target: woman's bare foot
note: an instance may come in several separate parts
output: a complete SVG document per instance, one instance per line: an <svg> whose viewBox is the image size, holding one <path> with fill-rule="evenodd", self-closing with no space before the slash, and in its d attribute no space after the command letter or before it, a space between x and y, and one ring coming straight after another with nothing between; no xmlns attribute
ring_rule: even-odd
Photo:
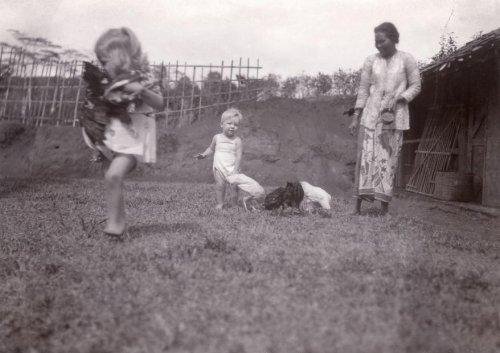
<svg viewBox="0 0 500 353"><path fill-rule="evenodd" d="M390 202L381 201L381 215L386 215L388 213L389 203Z"/></svg>
<svg viewBox="0 0 500 353"><path fill-rule="evenodd" d="M362 200L360 198L356 198L355 204L351 212L351 215L360 215L361 211L361 206Z"/></svg>

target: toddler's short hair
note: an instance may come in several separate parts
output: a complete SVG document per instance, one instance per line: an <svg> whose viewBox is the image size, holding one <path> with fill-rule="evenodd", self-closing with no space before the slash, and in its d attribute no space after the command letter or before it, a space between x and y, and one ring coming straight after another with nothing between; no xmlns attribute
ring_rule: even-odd
<svg viewBox="0 0 500 353"><path fill-rule="evenodd" d="M221 120L221 124L230 119L235 118L240 123L243 118L242 114L239 110L235 108L230 108L228 109L222 113Z"/></svg>

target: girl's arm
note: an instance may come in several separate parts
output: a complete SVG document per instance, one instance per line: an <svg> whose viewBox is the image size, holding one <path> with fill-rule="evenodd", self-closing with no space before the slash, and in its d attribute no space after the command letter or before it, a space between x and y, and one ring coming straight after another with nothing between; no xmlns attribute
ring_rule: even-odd
<svg viewBox="0 0 500 353"><path fill-rule="evenodd" d="M151 107L156 110L162 110L164 107L164 101L162 95L151 90L147 88L143 87L143 89L140 95L142 99L145 103Z"/></svg>
<svg viewBox="0 0 500 353"><path fill-rule="evenodd" d="M234 173L239 173L240 163L241 165L242 153L242 142L240 138L238 137L236 141L236 153L235 164Z"/></svg>
<svg viewBox="0 0 500 353"><path fill-rule="evenodd" d="M198 159L203 159L207 157L209 155L213 153L214 153L215 149L216 141L216 136L214 136L210 145L203 153L200 153L194 156Z"/></svg>
<svg viewBox="0 0 500 353"><path fill-rule="evenodd" d="M145 87L139 82L131 82L124 86L124 91L138 96L142 99L144 103L156 110L162 110L164 106L163 99L162 95L152 90Z"/></svg>

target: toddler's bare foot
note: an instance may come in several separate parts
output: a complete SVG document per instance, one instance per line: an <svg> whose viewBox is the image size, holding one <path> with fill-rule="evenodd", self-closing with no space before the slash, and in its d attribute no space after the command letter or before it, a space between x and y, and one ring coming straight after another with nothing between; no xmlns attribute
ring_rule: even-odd
<svg viewBox="0 0 500 353"><path fill-rule="evenodd" d="M106 234L114 236L118 236L122 235L125 231L126 226L124 221L122 222L116 223L110 222L109 219L104 230Z"/></svg>

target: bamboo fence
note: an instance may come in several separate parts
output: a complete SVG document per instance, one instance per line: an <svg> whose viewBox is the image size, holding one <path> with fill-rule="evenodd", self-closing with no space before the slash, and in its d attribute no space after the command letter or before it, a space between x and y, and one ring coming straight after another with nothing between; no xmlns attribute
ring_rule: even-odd
<svg viewBox="0 0 500 353"><path fill-rule="evenodd" d="M85 84L81 77L83 61L59 61L53 60L41 61L34 59L21 49L9 48L0 46L0 68L3 73L9 72L0 79L0 119L16 121L40 126L46 124L79 126L79 110L84 100ZM173 127L192 123L208 112L217 112L236 103L255 100L263 87L259 74L261 67L259 61L252 65L250 59L226 62L222 61L219 65L194 65L186 63L154 63L149 66L161 88L165 104L165 110L157 112L157 118L164 121L164 125Z"/></svg>

